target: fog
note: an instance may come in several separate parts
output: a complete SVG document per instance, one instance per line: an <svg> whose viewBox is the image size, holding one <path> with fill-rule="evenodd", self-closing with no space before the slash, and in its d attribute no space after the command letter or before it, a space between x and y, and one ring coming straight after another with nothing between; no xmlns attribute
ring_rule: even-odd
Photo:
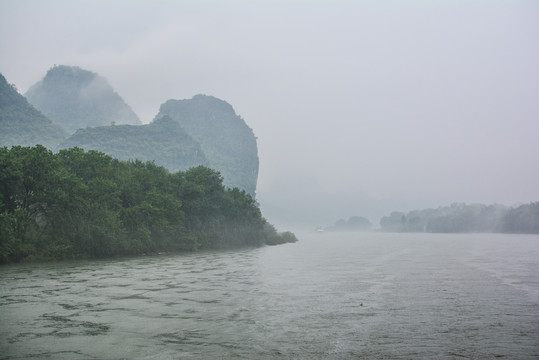
<svg viewBox="0 0 539 360"><path fill-rule="evenodd" d="M196 94L213 95L230 103L257 135L260 164L257 197L264 215L279 227L299 224L310 227L333 224L338 219L357 215L367 217L376 225L380 217L392 211L436 207L457 202L515 205L539 200L539 3L530 1L229 1L52 1L0 0L0 72L23 93L55 64L76 65L102 75L146 124L152 120L165 100L190 98Z"/></svg>

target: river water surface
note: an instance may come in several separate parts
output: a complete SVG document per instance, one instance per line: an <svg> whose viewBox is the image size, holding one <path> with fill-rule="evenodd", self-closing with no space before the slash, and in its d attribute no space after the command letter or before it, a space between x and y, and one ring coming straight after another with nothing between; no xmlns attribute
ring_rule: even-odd
<svg viewBox="0 0 539 360"><path fill-rule="evenodd" d="M110 260L0 266L0 359L400 359L539 359L539 235L464 234L458 235L362 233L325 233L321 234L298 234L301 242L272 247L178 255L166 255Z"/></svg>

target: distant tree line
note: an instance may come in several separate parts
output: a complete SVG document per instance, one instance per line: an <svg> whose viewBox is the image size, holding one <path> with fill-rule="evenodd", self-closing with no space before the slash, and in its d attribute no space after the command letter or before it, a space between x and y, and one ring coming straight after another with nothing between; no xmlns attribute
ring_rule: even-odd
<svg viewBox="0 0 539 360"><path fill-rule="evenodd" d="M399 232L421 232L444 233L485 232L512 233L539 233L539 202L534 202L514 208L498 205L467 204L457 203L448 206L435 209L414 210L407 213L401 212L394 212L382 218L380 224L382 231Z"/></svg>
<svg viewBox="0 0 539 360"><path fill-rule="evenodd" d="M120 161L97 151L85 151L79 148L63 149L56 154L40 145L33 147L0 148L0 263L29 260L93 258L154 253L168 251L193 251L206 249L273 244L297 241L293 233L279 233L263 218L255 200L243 190L225 188L218 172L202 166L172 173L152 162Z"/></svg>
<svg viewBox="0 0 539 360"><path fill-rule="evenodd" d="M363 217L357 216L352 216L347 220L341 219L337 221L334 225L326 229L329 231L370 231L372 226L371 221Z"/></svg>

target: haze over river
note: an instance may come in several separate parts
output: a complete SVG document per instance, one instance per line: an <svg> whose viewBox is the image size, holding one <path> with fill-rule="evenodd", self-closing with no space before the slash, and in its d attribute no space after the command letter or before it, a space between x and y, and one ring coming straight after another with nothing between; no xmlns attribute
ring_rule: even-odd
<svg viewBox="0 0 539 360"><path fill-rule="evenodd" d="M8 265L0 267L0 359L125 359L393 359L539 359L539 235L464 234L453 235L431 234L345 233L298 234L299 243L271 247L110 260Z"/></svg>

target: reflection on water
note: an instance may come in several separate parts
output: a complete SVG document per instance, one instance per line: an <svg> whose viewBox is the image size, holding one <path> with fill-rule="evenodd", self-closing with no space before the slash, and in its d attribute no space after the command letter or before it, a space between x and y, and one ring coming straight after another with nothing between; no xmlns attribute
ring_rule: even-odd
<svg viewBox="0 0 539 360"><path fill-rule="evenodd" d="M424 359L480 358L535 359L539 357L539 237L510 235L354 234L302 234L299 243L253 249L181 255L166 255L129 259L0 266L0 359L34 358L67 359L105 358L180 359L219 358L309 359L316 358L347 359L359 358Z"/></svg>

